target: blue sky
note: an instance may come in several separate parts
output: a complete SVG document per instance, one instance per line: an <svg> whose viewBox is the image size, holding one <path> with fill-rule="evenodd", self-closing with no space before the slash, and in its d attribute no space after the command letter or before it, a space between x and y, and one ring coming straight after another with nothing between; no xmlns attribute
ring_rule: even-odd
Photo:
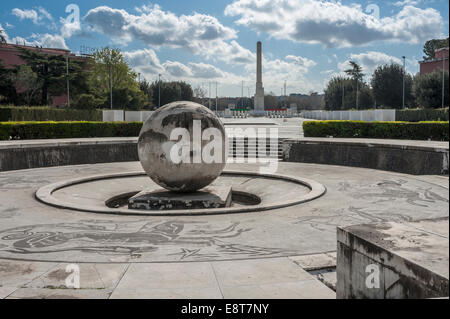
<svg viewBox="0 0 450 319"><path fill-rule="evenodd" d="M264 57L263 78L266 91L280 95L286 80L288 93L322 92L328 80L345 69L350 59L358 61L369 76L377 65L393 62L401 63L402 55L407 56L407 70L412 73L418 72L424 42L430 38L448 37L449 19L449 0L328 1L314 0L207 0L121 1L37 1L25 0L20 2L4 1L0 3L0 28L5 30L9 42L67 48L79 53L81 46L96 48L111 46L120 48L132 67L148 80L155 80L160 73L167 80L186 80L194 86L203 86L207 91L213 82L211 96L215 96L215 82L220 96L240 96L243 82L245 96L254 94L256 41L262 40Z"/></svg>

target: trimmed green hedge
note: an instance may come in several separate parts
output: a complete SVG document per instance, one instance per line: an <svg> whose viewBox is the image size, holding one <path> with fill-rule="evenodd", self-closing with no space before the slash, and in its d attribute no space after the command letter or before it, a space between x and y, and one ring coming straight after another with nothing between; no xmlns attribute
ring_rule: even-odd
<svg viewBox="0 0 450 319"><path fill-rule="evenodd" d="M305 137L327 137L331 136L337 138L368 138L391 139L426 140L449 141L449 122L419 122L415 123L407 122L373 122L351 121L304 121L303 128Z"/></svg>
<svg viewBox="0 0 450 319"><path fill-rule="evenodd" d="M60 109L49 107L0 107L0 122L13 121L102 121L102 111L97 109L90 110L68 109Z"/></svg>
<svg viewBox="0 0 450 319"><path fill-rule="evenodd" d="M445 108L443 109L416 109L396 110L396 120L399 121L411 122L430 121L449 121L449 108Z"/></svg>
<svg viewBox="0 0 450 319"><path fill-rule="evenodd" d="M46 139L69 138L111 137L138 137L143 122L0 122L0 140L21 139L19 140L34 139Z"/></svg>

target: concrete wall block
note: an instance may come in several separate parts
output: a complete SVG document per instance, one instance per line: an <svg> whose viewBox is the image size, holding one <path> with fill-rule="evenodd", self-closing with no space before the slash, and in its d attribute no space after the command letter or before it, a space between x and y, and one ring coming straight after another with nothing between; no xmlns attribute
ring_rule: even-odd
<svg viewBox="0 0 450 319"><path fill-rule="evenodd" d="M341 120L350 120L350 111L341 111Z"/></svg>
<svg viewBox="0 0 450 319"><path fill-rule="evenodd" d="M103 121L106 122L113 122L124 121L124 111L122 110L103 110Z"/></svg>

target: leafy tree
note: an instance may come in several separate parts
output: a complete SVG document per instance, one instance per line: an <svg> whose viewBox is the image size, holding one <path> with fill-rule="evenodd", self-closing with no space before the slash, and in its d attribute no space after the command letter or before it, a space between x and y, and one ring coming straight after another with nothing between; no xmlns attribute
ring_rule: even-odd
<svg viewBox="0 0 450 319"><path fill-rule="evenodd" d="M351 68L344 71L347 75L349 75L354 81L359 80L361 81L363 79L364 75L362 72L362 68L359 64L354 61L349 61Z"/></svg>
<svg viewBox="0 0 450 319"><path fill-rule="evenodd" d="M205 98L207 93L205 89L199 85L198 86L197 85L193 91L194 97L201 99L203 99Z"/></svg>
<svg viewBox="0 0 450 319"><path fill-rule="evenodd" d="M419 106L425 108L440 108L442 105L442 72L432 72L434 73L422 74L415 75L413 89L416 100ZM449 105L449 73L445 71L445 81L446 85L444 87L444 105L447 106Z"/></svg>
<svg viewBox="0 0 450 319"><path fill-rule="evenodd" d="M402 66L393 63L393 64L381 66L375 70L371 81L374 97L378 105L380 105L385 108L402 108L403 98L403 79L404 71ZM405 104L408 106L414 106L414 98L412 94L412 84L413 80L411 74L405 74Z"/></svg>
<svg viewBox="0 0 450 319"><path fill-rule="evenodd" d="M93 94L86 93L82 93L77 95L74 99L71 104L71 108L78 109L92 109L97 108L105 104L106 100L106 98L104 98L98 97Z"/></svg>
<svg viewBox="0 0 450 319"><path fill-rule="evenodd" d="M148 107L152 104L153 98L153 92L151 88L151 83L150 83L144 79L144 80L139 83L140 90L145 94L146 98L146 106Z"/></svg>
<svg viewBox="0 0 450 319"><path fill-rule="evenodd" d="M435 58L435 51L442 48L449 47L449 38L445 39L434 39L430 40L425 43L423 51L425 55L423 58L426 62Z"/></svg>
<svg viewBox="0 0 450 319"><path fill-rule="evenodd" d="M353 79L344 77L334 77L329 82L325 91L325 109L330 110L345 110L352 109L356 103L356 83ZM371 90L367 85L361 81L358 81L359 94L359 106L365 109L373 107L373 98Z"/></svg>
<svg viewBox="0 0 450 319"><path fill-rule="evenodd" d="M344 71L344 72L352 78L355 82L356 90L355 95L356 99L355 102L356 108L359 108L359 83L362 82L364 75L362 72L362 68L359 64L354 61L349 61L351 68Z"/></svg>
<svg viewBox="0 0 450 319"><path fill-rule="evenodd" d="M41 98L40 105L48 105L49 95L60 95L65 91L66 83L66 68L67 66L65 57L61 55L51 55L42 53L37 50L31 50L23 48L19 48L21 52L20 56L32 70L42 82L41 91Z"/></svg>
<svg viewBox="0 0 450 319"><path fill-rule="evenodd" d="M277 98L273 92L271 92L267 95L265 95L264 100L265 108L268 109L274 109L278 108L279 104L278 98Z"/></svg>
<svg viewBox="0 0 450 319"><path fill-rule="evenodd" d="M192 101L193 99L193 91L191 85L185 82L181 81L177 82L180 87L181 91L181 100L186 101Z"/></svg>
<svg viewBox="0 0 450 319"><path fill-rule="evenodd" d="M20 65L17 69L13 77L13 81L17 89L20 93L20 95L24 98L25 102L28 106L32 105L37 93L38 93L41 88L43 84L43 80L39 79L36 73L32 71L31 67L27 65Z"/></svg>
<svg viewBox="0 0 450 319"><path fill-rule="evenodd" d="M113 88L113 104L115 108L134 110L140 110L147 103L145 93L140 90L137 90L129 88ZM106 101L104 105L109 106L110 104L110 95L108 95Z"/></svg>
<svg viewBox="0 0 450 319"><path fill-rule="evenodd" d="M11 78L13 73L11 69L8 69L4 67L1 61L0 62L0 90L1 102L4 103L15 103L16 99L16 91L13 83Z"/></svg>
<svg viewBox="0 0 450 319"><path fill-rule="evenodd" d="M159 105L159 96L160 98L161 106L176 101L193 101L193 91L190 85L184 82L170 82L156 81L151 84L152 95L153 99L153 104L157 106Z"/></svg>
<svg viewBox="0 0 450 319"><path fill-rule="evenodd" d="M90 61L85 59L81 60L78 58L70 58L67 60L69 68L69 82L70 92L71 98L76 99L78 95L84 94L88 94L92 91L89 80L90 74L91 65ZM63 83L66 85L66 82Z"/></svg>
<svg viewBox="0 0 450 319"><path fill-rule="evenodd" d="M89 83L93 93L96 97L105 98L107 102L103 107L109 107L110 103L111 83L112 85L113 107L136 109L142 108L145 103L145 94L139 89L139 84L136 80L137 75L127 64L120 50L106 47L98 51L93 56L93 63L90 74Z"/></svg>

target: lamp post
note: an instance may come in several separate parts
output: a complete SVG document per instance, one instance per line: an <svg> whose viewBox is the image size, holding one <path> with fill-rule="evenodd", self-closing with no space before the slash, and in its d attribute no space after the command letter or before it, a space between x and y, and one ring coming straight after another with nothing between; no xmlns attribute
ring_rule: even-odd
<svg viewBox="0 0 450 319"><path fill-rule="evenodd" d="M109 68L110 85L110 108L113 109L113 96L112 89L113 91L112 84L113 86L112 77L112 65L110 61Z"/></svg>
<svg viewBox="0 0 450 319"><path fill-rule="evenodd" d="M67 53L66 58L66 74L67 78L66 82L67 86L67 105L69 109L70 107L70 94L69 77L69 53Z"/></svg>
<svg viewBox="0 0 450 319"><path fill-rule="evenodd" d="M218 83L216 80L216 98L215 111L217 115L218 107Z"/></svg>
<svg viewBox="0 0 450 319"><path fill-rule="evenodd" d="M405 82L406 64L406 58L407 57L403 56L403 75L402 92L402 107L404 110L405 106Z"/></svg>
<svg viewBox="0 0 450 319"><path fill-rule="evenodd" d="M158 107L161 107L161 74L157 75L159 76L158 87Z"/></svg>

